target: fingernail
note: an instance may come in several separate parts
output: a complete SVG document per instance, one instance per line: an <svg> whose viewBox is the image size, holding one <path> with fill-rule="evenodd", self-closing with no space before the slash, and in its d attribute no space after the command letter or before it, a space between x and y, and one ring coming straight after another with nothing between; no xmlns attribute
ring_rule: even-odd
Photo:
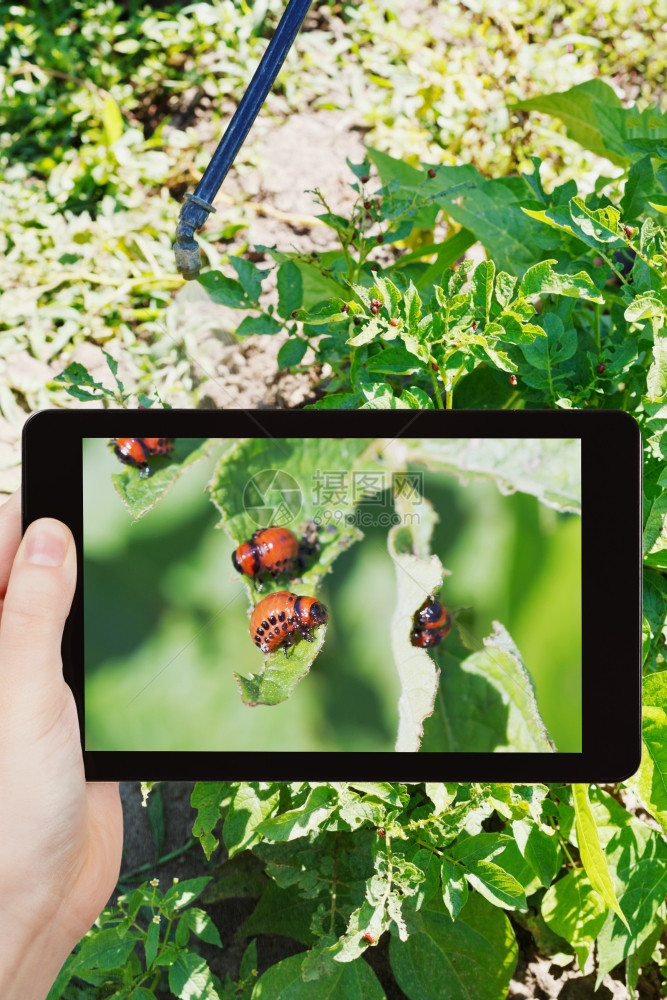
<svg viewBox="0 0 667 1000"><path fill-rule="evenodd" d="M54 567L62 565L64 560L69 538L64 528L54 522L47 525L39 524L29 526L26 532L26 542L25 557L28 562L35 564Z"/></svg>

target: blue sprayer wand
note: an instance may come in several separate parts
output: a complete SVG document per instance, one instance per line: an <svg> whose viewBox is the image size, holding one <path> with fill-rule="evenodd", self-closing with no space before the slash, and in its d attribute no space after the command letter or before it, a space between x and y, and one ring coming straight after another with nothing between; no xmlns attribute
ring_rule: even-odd
<svg viewBox="0 0 667 1000"><path fill-rule="evenodd" d="M193 194L186 194L179 215L174 248L177 269L187 281L198 277L201 265L200 248L194 237L194 233L202 228L211 212L215 211L212 202L235 159L291 47L305 17L312 0L290 0L247 89Z"/></svg>

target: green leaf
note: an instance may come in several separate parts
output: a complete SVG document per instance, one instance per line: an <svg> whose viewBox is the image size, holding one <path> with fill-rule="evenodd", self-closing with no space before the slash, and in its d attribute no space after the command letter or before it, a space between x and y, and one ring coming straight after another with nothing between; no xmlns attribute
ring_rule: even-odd
<svg viewBox="0 0 667 1000"><path fill-rule="evenodd" d="M667 337L661 337L656 333L653 349L653 360L647 375L647 397L650 402L662 402L667 395Z"/></svg>
<svg viewBox="0 0 667 1000"><path fill-rule="evenodd" d="M559 93L542 95L516 103L511 107L524 110L535 110L558 117L565 125L568 136L585 148L598 155L605 157L617 165L625 166L628 161L628 153L619 134L618 118L611 118L611 111L623 111L622 105L611 86L598 79L594 79Z"/></svg>
<svg viewBox="0 0 667 1000"><path fill-rule="evenodd" d="M208 965L204 959L192 952L181 952L169 969L169 988L181 1000L219 1000L219 995L215 987L214 978Z"/></svg>
<svg viewBox="0 0 667 1000"><path fill-rule="evenodd" d="M290 647L288 654L281 648L266 655L263 663L258 672L245 675L235 672L234 675L243 703L251 708L260 705L276 705L286 700L291 694L299 682L306 677L326 638L326 624L320 624L314 635L313 641L308 642L302 641Z"/></svg>
<svg viewBox="0 0 667 1000"><path fill-rule="evenodd" d="M204 911L197 907L191 907L185 911L184 915L187 925L191 931L203 940L222 948L222 943L219 932L209 915Z"/></svg>
<svg viewBox="0 0 667 1000"><path fill-rule="evenodd" d="M590 237L598 243L616 246L625 244L619 235L620 212L611 206L595 209L589 209L584 200L579 197L574 197L570 203L570 213L573 221L578 228L578 231Z"/></svg>
<svg viewBox="0 0 667 1000"><path fill-rule="evenodd" d="M477 238L486 248L499 269L512 274L522 275L544 251L537 241L537 231L525 218L518 197L500 181L486 180L480 176L472 183L453 187L451 192L438 199L438 203L456 221L474 233ZM548 241L549 249L556 249L560 243L560 239L554 235ZM532 195L527 194L528 201L532 200Z"/></svg>
<svg viewBox="0 0 667 1000"><path fill-rule="evenodd" d="M232 308L250 308L253 304L240 282L228 277L219 271L207 271L199 276L197 280L207 293L212 302Z"/></svg>
<svg viewBox="0 0 667 1000"><path fill-rule="evenodd" d="M165 893L163 898L162 905L165 910L174 911L190 905L204 890L211 880L211 876L204 876L204 877L189 879L178 882L171 886Z"/></svg>
<svg viewBox="0 0 667 1000"><path fill-rule="evenodd" d="M471 276L470 289L472 303L477 315L481 315L485 325L489 320L489 315L494 288L495 268L493 261L481 261Z"/></svg>
<svg viewBox="0 0 667 1000"><path fill-rule="evenodd" d="M307 342L295 336L290 336L281 347L278 352L277 359L279 369L282 370L296 366L301 362L307 350L308 346Z"/></svg>
<svg viewBox="0 0 667 1000"><path fill-rule="evenodd" d="M280 322L267 313L262 313L256 316L252 315L246 316L237 328L236 333L238 336L261 335L274 335L280 332L284 329L284 324Z"/></svg>
<svg viewBox="0 0 667 1000"><path fill-rule="evenodd" d="M424 719L432 713L437 690L439 673L425 649L413 646L410 641L413 616L426 599L441 586L444 570L437 556L428 554L430 538L436 518L431 504L423 498L396 497L396 509L403 522L390 529L388 536L388 549L395 567L397 587L397 604L390 627L391 642L394 661L401 685L401 692L398 705L399 719L395 750L401 752L414 752L418 750L423 732Z"/></svg>
<svg viewBox="0 0 667 1000"><path fill-rule="evenodd" d="M549 887L560 867L561 861L561 853L558 846L558 838L554 831L549 832L530 819L512 821L512 830L517 845L523 856L538 877L542 886Z"/></svg>
<svg viewBox="0 0 667 1000"><path fill-rule="evenodd" d="M346 163L349 168L357 179L359 180L363 177L368 177L371 172L371 165L370 160L366 157L360 164L356 164L346 157Z"/></svg>
<svg viewBox="0 0 667 1000"><path fill-rule="evenodd" d="M648 290L638 294L627 307L624 314L624 318L629 322L638 322L644 319L659 319L664 321L667 311L664 301L658 293L652 290Z"/></svg>
<svg viewBox="0 0 667 1000"><path fill-rule="evenodd" d="M299 886L294 885L281 888L274 881L270 881L252 913L239 930L239 935L243 937L262 934L278 934L293 938L308 947L316 940L310 925L318 903L315 899L304 897Z"/></svg>
<svg viewBox="0 0 667 1000"><path fill-rule="evenodd" d="M438 700L438 710L435 719L447 735L448 750L463 752L550 752L554 749L540 715L536 700L533 682L508 632L500 623L494 622L494 632L484 640L485 650L473 653L460 662L447 659L441 689L444 693Z"/></svg>
<svg viewBox="0 0 667 1000"><path fill-rule="evenodd" d="M406 193L412 191L418 197L428 195L433 205L445 209L449 216L468 230L486 247L497 266L511 273L520 274L544 253L544 241L537 240L535 229L521 213L521 203L536 203L536 193L524 177L489 179L482 176L477 169L469 165L437 167L436 178L428 179L423 172L372 149L369 153L376 164L384 183L398 180ZM430 273L423 275L419 283L422 288L438 279L443 271L437 261ZM555 249L561 245L561 238L554 236L548 239L548 246ZM423 208L415 220L415 224L427 228L420 219Z"/></svg>
<svg viewBox="0 0 667 1000"><path fill-rule="evenodd" d="M361 959L347 963L334 963L331 971L317 979L303 980L302 975L303 955L299 954L283 960L271 966L256 983L252 993L252 1000L326 1000L385 1000L385 994L375 974L367 963Z"/></svg>
<svg viewBox="0 0 667 1000"><path fill-rule="evenodd" d="M162 793L162 789L159 784L153 791L148 800L147 809L148 817L155 847L155 853L159 858L163 851L165 836L164 810Z"/></svg>
<svg viewBox="0 0 667 1000"><path fill-rule="evenodd" d="M409 227L402 238L406 238L413 229L432 230L438 213L437 207L433 202L432 194L438 187L438 180L430 180L424 170L418 169L377 149L367 147L367 155L376 167L384 185L391 185L392 181L398 181L402 195L413 190L418 207L408 221Z"/></svg>
<svg viewBox="0 0 667 1000"><path fill-rule="evenodd" d="M376 316L373 317L358 327L354 327L360 331L349 338L346 343L352 346L362 346L371 342L380 334L384 327L381 324L381 320Z"/></svg>
<svg viewBox="0 0 667 1000"><path fill-rule="evenodd" d="M380 373L385 373L397 375L406 374L423 370L423 364L411 353L402 346L387 348L369 358L366 364L366 370L372 375Z"/></svg>
<svg viewBox="0 0 667 1000"><path fill-rule="evenodd" d="M280 264L277 274L278 304L278 314L284 319L289 319L292 313L302 307L303 299L303 280L301 272L293 260L286 260Z"/></svg>
<svg viewBox="0 0 667 1000"><path fill-rule="evenodd" d="M98 400L106 396L110 398L114 398L114 392L92 378L90 374L84 366L77 362L72 362L65 370L54 377L52 381L63 384L68 394L82 401L91 401ZM90 392L86 389L94 389L97 392Z"/></svg>
<svg viewBox="0 0 667 1000"><path fill-rule="evenodd" d="M332 813L337 805L337 798L332 788L326 785L316 785L311 791L306 801L301 808L289 810L265 820L258 824L257 831L262 837L272 842L283 842L302 837L311 832L317 831L321 825Z"/></svg>
<svg viewBox="0 0 667 1000"><path fill-rule="evenodd" d="M642 737L643 741L641 765L637 773L626 782L639 799L650 814L661 824L663 830L667 835L667 732L667 669L644 678L642 697Z"/></svg>
<svg viewBox="0 0 667 1000"><path fill-rule="evenodd" d="M583 199L576 197L570 200L569 206L555 206L542 210L533 210L523 207L522 211L528 216L543 222L552 228L563 231L579 239L588 246L598 249L602 246L605 250L625 248L625 242L618 233L619 212L611 207L594 210L588 208Z"/></svg>
<svg viewBox="0 0 667 1000"><path fill-rule="evenodd" d="M551 377L555 376L554 368L573 357L577 353L578 345L577 331L571 326L565 327L560 317L552 313L546 313L541 320L547 336L537 338L531 343L521 344L521 350L528 363L539 371L545 371Z"/></svg>
<svg viewBox="0 0 667 1000"><path fill-rule="evenodd" d="M554 271L552 266L558 262L554 260L545 260L532 266L525 272L519 288L519 295L528 296L535 294L557 294L602 303L604 298L593 282L589 275L584 271L580 271L575 274L561 274Z"/></svg>
<svg viewBox="0 0 667 1000"><path fill-rule="evenodd" d="M593 889L586 873L581 868L569 872L548 889L542 900L541 909L542 915L551 930L569 942L574 950L582 972L592 946L606 919L607 907L597 892Z"/></svg>
<svg viewBox="0 0 667 1000"><path fill-rule="evenodd" d="M502 309L505 309L515 297L515 290L517 283L517 277L510 275L501 270L497 275L495 287L495 296Z"/></svg>
<svg viewBox="0 0 667 1000"><path fill-rule="evenodd" d="M191 796L191 806L198 811L192 830L193 835L199 839L208 861L219 842L213 832L220 819L222 803L225 798L227 787L226 783L206 782L197 782Z"/></svg>
<svg viewBox="0 0 667 1000"><path fill-rule="evenodd" d="M77 953L72 960L70 970L75 973L80 970L112 970L123 966L135 949L136 935L127 935L123 938L119 937L118 929L111 928L100 930L96 929L84 939Z"/></svg>
<svg viewBox="0 0 667 1000"><path fill-rule="evenodd" d="M213 903L230 899L256 899L260 897L266 886L267 882L260 861L249 851L243 851L217 865L215 881L206 889L203 899L206 903Z"/></svg>
<svg viewBox="0 0 667 1000"><path fill-rule="evenodd" d="M375 782L351 781L350 787L364 793L390 805L399 808L404 804L399 788L397 786L387 782Z"/></svg>
<svg viewBox="0 0 667 1000"><path fill-rule="evenodd" d="M221 524L237 545L246 540L260 527L279 524L288 527L300 536L307 521L326 526L327 532L320 532L318 553L307 563L297 585L291 584L291 590L300 595L315 596L320 582L339 554L362 537L361 531L346 522L360 498L353 496L350 486L354 472L370 443L364 439L277 439L268 437L243 440L233 445L222 457L215 470L209 487L212 501L221 513ZM313 642L300 641L290 647L286 657L281 647L259 660L262 655L249 640L247 664L258 664L251 674L237 670L235 677L244 703L253 706L258 704L275 705L285 700L308 673L325 639L326 624L315 629ZM333 501L322 490L328 474L343 479L344 488L337 491ZM285 581L267 581L266 587L275 590L285 589ZM259 600L256 591L243 583L254 604Z"/></svg>
<svg viewBox="0 0 667 1000"><path fill-rule="evenodd" d="M330 409L334 410L345 409L356 409L359 407L360 397L358 391L350 392L333 393L326 396L312 404L305 407L305 409Z"/></svg>
<svg viewBox="0 0 667 1000"><path fill-rule="evenodd" d="M435 808L436 813L442 813L446 811L456 798L458 790L458 785L454 783L434 782L425 782L425 790L426 794L433 804Z"/></svg>
<svg viewBox="0 0 667 1000"><path fill-rule="evenodd" d="M517 962L518 948L510 923L502 911L473 893L454 923L441 900L435 898L409 918L410 937L404 943L392 937L390 944L390 962L399 986L411 1000L469 1000L475 998L486 1000L504 1000Z"/></svg>
<svg viewBox="0 0 667 1000"><path fill-rule="evenodd" d="M480 860L492 858L499 854L512 839L507 835L487 832L482 832L471 836L466 836L459 840L451 849L451 856L466 866L470 865Z"/></svg>
<svg viewBox="0 0 667 1000"><path fill-rule="evenodd" d="M186 947L190 939L190 931L189 931L187 915L189 911L186 911L179 919L176 925L176 930L174 936L174 942L177 947L180 948Z"/></svg>
<svg viewBox="0 0 667 1000"><path fill-rule="evenodd" d="M625 967L627 987L630 992L635 991L635 996L639 995L636 989L640 973L645 965L649 963L655 954L654 950L664 933L667 911L667 907L663 907L657 912L652 932L646 938L633 954L627 957ZM664 976L664 962L662 968Z"/></svg>
<svg viewBox="0 0 667 1000"><path fill-rule="evenodd" d="M209 487L212 501L221 513L221 524L236 544L246 541L257 528L279 523L298 533L301 525L310 521L321 522L325 510L332 505L331 486L328 491L325 473L343 477L341 487L335 489L333 499L338 516L334 523L344 522L347 514L353 511L358 501L352 494L350 484L353 471L366 465L364 454L372 443L366 439L267 438L241 439L222 456L213 474ZM341 550L340 545L351 530L344 526L320 540L318 559L312 566L308 564L300 579L314 590Z"/></svg>
<svg viewBox="0 0 667 1000"><path fill-rule="evenodd" d="M147 970L151 968L156 957L160 939L160 922L152 920L148 926L146 937L144 942L146 966Z"/></svg>
<svg viewBox="0 0 667 1000"><path fill-rule="evenodd" d="M456 920L468 900L469 893L468 886L463 869L460 865L455 866L447 857L443 855L441 863L442 894L443 900L452 920Z"/></svg>
<svg viewBox="0 0 667 1000"><path fill-rule="evenodd" d="M297 310L297 314L293 318L300 320L312 326L320 326L338 323L345 321L349 321L350 315L343 311L343 304L339 297L318 305L315 311Z"/></svg>
<svg viewBox="0 0 667 1000"><path fill-rule="evenodd" d="M360 383L360 390L363 401L359 407L361 409L407 409L411 408L409 402L400 395L395 392L393 386L388 383Z"/></svg>
<svg viewBox="0 0 667 1000"><path fill-rule="evenodd" d="M434 244L431 248L436 254L436 258L420 276L415 279L418 289L425 289L441 279L445 271L461 257L477 241L474 233L464 227L441 244ZM421 248L421 250L401 257L396 263L397 268L403 267L415 253L420 253L428 248Z"/></svg>
<svg viewBox="0 0 667 1000"><path fill-rule="evenodd" d="M518 908L526 908L526 899L522 886L512 875L493 862L486 860L479 860L465 865L466 873L466 878L470 885L480 893L490 902L497 906L501 906L508 909Z"/></svg>
<svg viewBox="0 0 667 1000"><path fill-rule="evenodd" d="M421 849L411 859L412 863L422 871L425 879L418 886L414 899L415 908L419 909L437 893L441 885L441 877L444 870L443 865L445 859L438 856L437 852L427 849Z"/></svg>
<svg viewBox="0 0 667 1000"><path fill-rule="evenodd" d="M605 857L601 847L595 822L588 799L587 786L583 784L573 784L572 789L576 820L577 839L583 866L593 888L600 894L606 905L614 911L629 930L628 922L620 908L614 889Z"/></svg>
<svg viewBox="0 0 667 1000"><path fill-rule="evenodd" d="M299 260L294 261L301 275L302 285L302 298L301 309L310 310L320 303L335 298L340 298L345 295L345 288L327 273L324 261L326 256L322 254L322 264L318 265Z"/></svg>
<svg viewBox="0 0 667 1000"><path fill-rule="evenodd" d="M239 970L239 979L246 980L253 976L257 976L258 964L257 942L253 939L247 947L242 957Z"/></svg>
<svg viewBox="0 0 667 1000"><path fill-rule="evenodd" d="M324 976L329 975L338 963L352 963L358 960L370 943L364 940L364 935L369 934L375 943L389 926L394 917L402 941L405 937L405 928L398 901L395 892L381 893L378 899L371 886L370 891L371 901L365 900L349 914L346 931L330 944L326 943L330 938L321 939L320 943L304 959L302 974L305 980L320 979ZM384 889L390 888L384 879L377 879Z"/></svg>
<svg viewBox="0 0 667 1000"><path fill-rule="evenodd" d="M621 201L621 212L625 221L637 221L645 214L646 204L654 194L658 194L659 190L655 177L650 156L645 156L631 165L625 184L623 197Z"/></svg>
<svg viewBox="0 0 667 1000"><path fill-rule="evenodd" d="M182 438L176 439L173 450L169 456L150 458L150 475L145 478L140 478L140 469L130 466L124 466L121 471L111 476L114 488L128 511L136 521L155 507L158 503L194 463L208 457L211 452L214 442L209 439L192 439Z"/></svg>
<svg viewBox="0 0 667 1000"><path fill-rule="evenodd" d="M249 848L261 840L261 834L256 830L261 822L276 812L279 802L279 788L275 783L267 784L255 782L251 783L239 782L224 821L223 839L229 858Z"/></svg>
<svg viewBox="0 0 667 1000"><path fill-rule="evenodd" d="M667 582L661 574L645 572L643 584L642 651L643 669L647 674L655 670L661 671L664 667L661 650L663 642L662 631L665 624L665 609L667 605Z"/></svg>
<svg viewBox="0 0 667 1000"><path fill-rule="evenodd" d="M405 439L408 461L425 464L429 469L450 472L463 481L478 478L494 481L502 494L521 492L536 496L545 505L563 512L581 513L581 450L579 441L570 439L519 440L509 439L479 440L475 441L442 439Z"/></svg>
<svg viewBox="0 0 667 1000"><path fill-rule="evenodd" d="M611 834L606 851L607 859L626 920L622 924L615 912L608 912L607 918L597 940L598 966L598 985L607 973L625 958L636 952L653 933L657 924L664 927L665 915L664 903L667 890L667 844L664 837L625 812L628 821L624 825L617 820L608 828Z"/></svg>
<svg viewBox="0 0 667 1000"><path fill-rule="evenodd" d="M102 114L102 118L104 133L104 140L107 147L111 147L123 134L124 128L123 118L119 107L117 103L111 95L107 95L104 99Z"/></svg>
<svg viewBox="0 0 667 1000"><path fill-rule="evenodd" d="M417 386L409 386L402 389L401 394L401 398L406 400L411 409L434 409L434 403L425 391L421 388Z"/></svg>
<svg viewBox="0 0 667 1000"><path fill-rule="evenodd" d="M262 290L262 282L269 272L267 269L261 269L254 263L238 256L230 256L230 263L236 272L244 291L251 302L258 303Z"/></svg>
<svg viewBox="0 0 667 1000"><path fill-rule="evenodd" d="M645 558L662 554L667 547L667 489L662 489L651 503L647 514L642 537L642 551Z"/></svg>

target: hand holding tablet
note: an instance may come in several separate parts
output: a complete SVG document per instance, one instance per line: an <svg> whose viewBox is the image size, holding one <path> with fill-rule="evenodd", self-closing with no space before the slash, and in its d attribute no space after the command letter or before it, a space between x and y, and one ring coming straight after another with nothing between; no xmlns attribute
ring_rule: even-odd
<svg viewBox="0 0 667 1000"><path fill-rule="evenodd" d="M3 604L0 625L0 838L2 905L0 909L0 994L4 1000L42 1000L71 949L92 924L109 897L117 879L122 845L122 814L116 785L85 782L74 698L63 679L60 651L63 626L70 608L76 578L76 559L72 535L65 526L49 519L30 526L21 542L19 494L15 494L0 510L0 595Z"/></svg>
<svg viewBox="0 0 667 1000"><path fill-rule="evenodd" d="M27 421L24 438L24 519L55 515L71 527L77 542L80 576L64 647L66 677L77 698L87 776L100 778L305 779L568 781L617 780L633 772L639 762L640 452L637 423L618 411L405 412L189 411L42 412ZM500 614L491 608L481 644L469 644L467 606L477 604L488 575L513 577L492 546L480 560L485 485L497 499L516 493L529 499L526 516L556 538L563 529L572 542L547 606L537 587L539 560L526 522L523 575L513 601L545 621L551 635L567 634L569 645L551 687L542 680L540 647L526 659ZM195 503L199 515L215 519L201 545L214 570L206 585L211 617L192 632L173 633L199 586L185 539L194 535L178 499L182 485L202 457L215 464ZM328 708L336 697L354 715L362 682L378 704L395 689L393 733L372 753L346 735L345 719ZM443 540L459 503L471 514L458 533L477 532L468 563L476 566L470 600L451 602L461 570L451 575ZM116 545L105 533L105 509L127 534L123 558L102 572L93 544ZM385 569L352 598L349 582L355 575L370 579L371 547L382 537ZM105 662L107 644L132 638L132 651ZM572 733L564 739L556 730L554 706L572 718ZM308 726L318 725L318 753L301 751ZM173 529L148 544L169 509L174 513ZM442 498L448 480L461 484L453 507ZM166 434L166 438L117 438L123 433ZM67 484L67 489L44 492L44 482ZM376 531L384 515L388 530Z"/></svg>

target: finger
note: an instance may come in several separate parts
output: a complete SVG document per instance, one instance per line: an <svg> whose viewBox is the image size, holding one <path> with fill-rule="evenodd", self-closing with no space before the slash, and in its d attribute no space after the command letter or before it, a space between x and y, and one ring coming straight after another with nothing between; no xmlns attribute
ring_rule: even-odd
<svg viewBox="0 0 667 1000"><path fill-rule="evenodd" d="M71 532L65 525L51 518L42 518L29 525L16 554L11 570L6 592L0 629L0 685L9 690L11 699L23 693L29 696L49 695L55 684L62 685L61 658L61 644L63 627L71 606L76 580L76 550Z"/></svg>
<svg viewBox="0 0 667 1000"><path fill-rule="evenodd" d="M21 500L20 493L18 489L0 508L0 603L3 600L15 555L21 540Z"/></svg>

